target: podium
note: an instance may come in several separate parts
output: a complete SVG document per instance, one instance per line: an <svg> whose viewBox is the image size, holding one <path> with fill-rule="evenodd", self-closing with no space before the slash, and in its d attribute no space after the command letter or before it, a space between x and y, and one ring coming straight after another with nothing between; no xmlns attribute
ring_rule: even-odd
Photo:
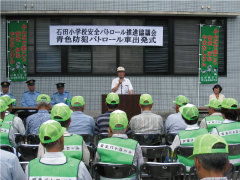
<svg viewBox="0 0 240 180"><path fill-rule="evenodd" d="M140 94L136 94L130 95L131 94L121 95L119 93L120 103L118 109L126 112L129 122L132 117L141 113L141 108L139 106L139 100L141 95ZM105 105L107 94L103 94L102 97L102 114L106 112L107 110L107 106Z"/></svg>

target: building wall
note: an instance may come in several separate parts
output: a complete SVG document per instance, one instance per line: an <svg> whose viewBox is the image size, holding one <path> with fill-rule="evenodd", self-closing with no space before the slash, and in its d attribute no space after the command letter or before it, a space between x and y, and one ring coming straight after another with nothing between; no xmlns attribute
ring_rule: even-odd
<svg viewBox="0 0 240 180"><path fill-rule="evenodd" d="M44 11L51 11L56 14L63 12L84 11L88 13L91 11L100 11L121 13L123 11L143 13L160 12L164 11L181 13L182 12L195 12L240 13L240 1L180 1L138 0L123 0L119 1L113 0L67 0L63 1L57 0L51 0L45 1L43 0L35 1L1 0L1 10L3 14L1 18L1 81L7 80L6 73L6 17L4 12L10 12L14 15L28 13L40 13ZM177 95L184 95L188 97L191 103L198 105L198 77L184 76L128 76L126 71L126 77L130 79L133 85L135 94L150 93L153 97L154 102L153 111L171 110L174 105L172 102ZM72 96L80 95L85 98L86 106L86 111L101 111L101 94L106 94L111 92L111 81L116 76L82 77L30 77L29 75L28 79L32 78L36 80L36 90L46 94L51 95L56 92L56 87L54 84L58 82L67 82L65 90L70 92ZM240 101L240 97L239 88L240 90L239 76L240 62L239 64L240 50L240 19L238 15L237 17L228 18L227 23L227 77L219 77L219 83L223 88L222 93L227 97L231 97ZM25 82L12 82L11 88L11 92L17 100L17 106L19 106L21 101L22 93L28 90ZM200 84L200 97L199 105L201 107L208 103L208 98L212 91L213 84ZM24 4L28 4L25 9ZM200 8L203 4L204 9ZM210 5L210 9L206 8ZM33 3L33 9L31 6Z"/></svg>

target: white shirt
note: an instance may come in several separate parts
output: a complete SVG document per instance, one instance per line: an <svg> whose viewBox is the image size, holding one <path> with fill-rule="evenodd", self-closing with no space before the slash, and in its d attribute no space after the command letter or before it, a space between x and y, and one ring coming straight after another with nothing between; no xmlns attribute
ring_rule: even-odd
<svg viewBox="0 0 240 180"><path fill-rule="evenodd" d="M219 100L222 101L226 98L225 97L224 95L219 93ZM213 94L209 96L209 101L210 103L211 99L217 99L214 93Z"/></svg>
<svg viewBox="0 0 240 180"><path fill-rule="evenodd" d="M21 135L25 135L25 128L23 124L23 121L17 116L15 116L13 120L13 126ZM5 113L5 117L6 116L11 113L8 111L6 111Z"/></svg>
<svg viewBox="0 0 240 180"><path fill-rule="evenodd" d="M124 77L124 78L121 85L120 85L115 93L118 94L127 94L131 93L128 91L133 90L132 84L131 84L130 80ZM119 82L119 78L120 80L119 76L118 78L116 78L112 80L112 84L111 89L115 88Z"/></svg>
<svg viewBox="0 0 240 180"><path fill-rule="evenodd" d="M233 123L237 121L235 121L226 119L223 121L223 124ZM214 127L212 131L212 134L219 135L219 133L216 127Z"/></svg>
<svg viewBox="0 0 240 180"><path fill-rule="evenodd" d="M207 125L205 117L204 120L203 118L200 124L200 127L203 128L207 129ZM211 116L222 116L222 114L218 112L216 112L210 115Z"/></svg>
<svg viewBox="0 0 240 180"><path fill-rule="evenodd" d="M83 140L82 149L82 161L87 165L89 165L90 154L88 149L84 141ZM42 145L41 142L39 145L37 157L38 158L44 157L44 154L46 150ZM66 130L63 135L65 136L63 137L70 136L72 135L70 134L69 134Z"/></svg>
<svg viewBox="0 0 240 180"><path fill-rule="evenodd" d="M51 165L58 164L65 164L66 162L66 156L61 152L46 152L43 157L43 158L40 159L40 163L41 162L45 164ZM86 167L82 161L81 161L79 166L78 169L78 175L77 179L80 180L92 180L91 176L88 171ZM26 176L26 180L30 179L29 178L29 167L27 164L25 172Z"/></svg>

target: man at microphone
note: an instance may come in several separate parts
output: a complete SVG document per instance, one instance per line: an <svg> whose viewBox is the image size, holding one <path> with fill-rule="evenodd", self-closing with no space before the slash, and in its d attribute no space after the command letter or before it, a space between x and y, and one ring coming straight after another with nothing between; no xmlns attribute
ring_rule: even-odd
<svg viewBox="0 0 240 180"><path fill-rule="evenodd" d="M133 88L131 83L130 80L124 77L125 75L125 68L120 66L120 67L117 68L117 70L118 78L113 79L112 84L112 92L116 93L117 94L133 94Z"/></svg>

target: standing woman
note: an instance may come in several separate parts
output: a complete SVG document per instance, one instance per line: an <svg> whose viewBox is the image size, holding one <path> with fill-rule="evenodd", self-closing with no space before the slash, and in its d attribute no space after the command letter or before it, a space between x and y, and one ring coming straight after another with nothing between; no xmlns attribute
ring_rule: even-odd
<svg viewBox="0 0 240 180"><path fill-rule="evenodd" d="M209 103L211 99L220 99L218 100L223 101L224 98L225 100L225 96L222 94L220 94L222 90L222 87L218 84L217 84L213 87L213 91L214 93L213 94L209 96Z"/></svg>

